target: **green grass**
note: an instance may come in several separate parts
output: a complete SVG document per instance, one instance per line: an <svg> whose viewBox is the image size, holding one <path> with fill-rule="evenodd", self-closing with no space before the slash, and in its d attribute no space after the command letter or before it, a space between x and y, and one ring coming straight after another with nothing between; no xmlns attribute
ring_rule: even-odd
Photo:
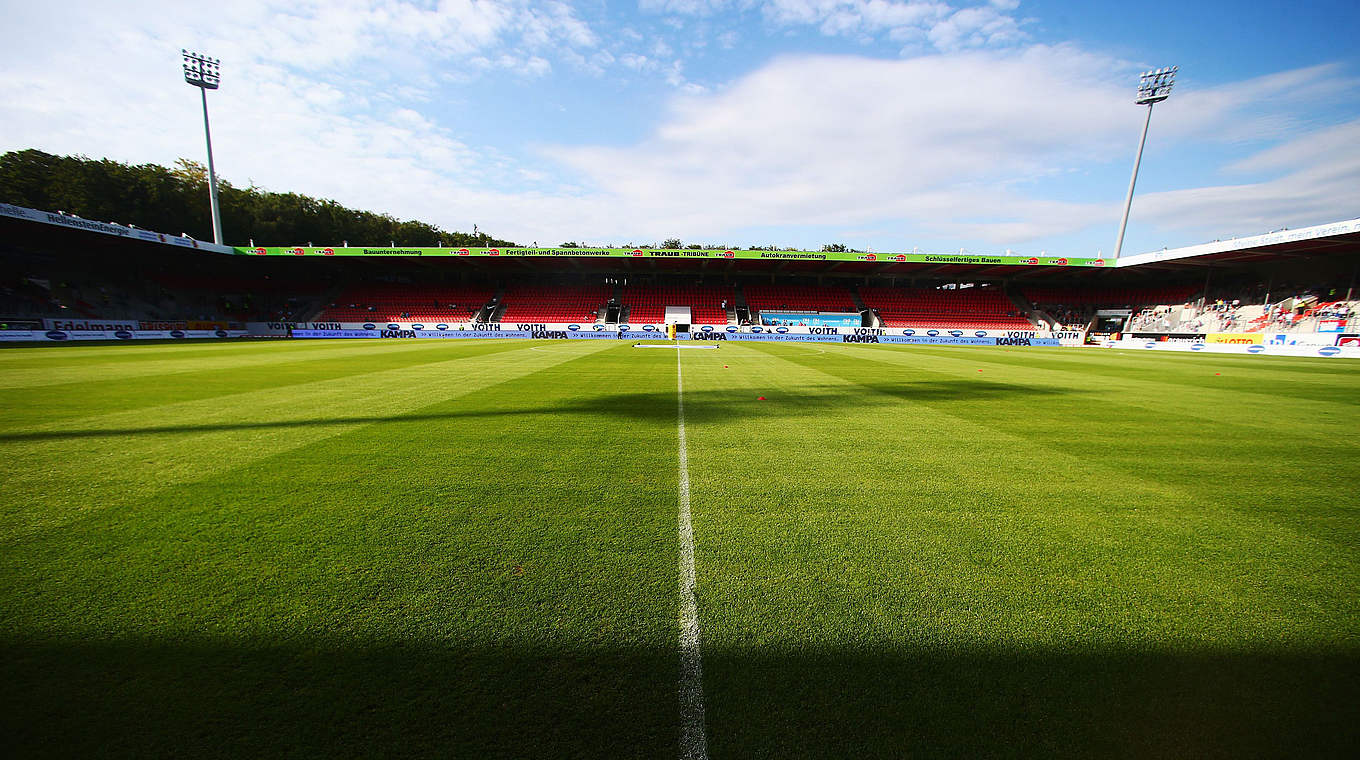
<svg viewBox="0 0 1360 760"><path fill-rule="evenodd" d="M0 350L0 727L9 756L389 757L675 757L679 738L676 353L606 342L319 341L151 346L64 346ZM709 747L711 757L1176 757L1349 756L1360 737L1360 362L1064 349L734 344L682 354Z"/></svg>

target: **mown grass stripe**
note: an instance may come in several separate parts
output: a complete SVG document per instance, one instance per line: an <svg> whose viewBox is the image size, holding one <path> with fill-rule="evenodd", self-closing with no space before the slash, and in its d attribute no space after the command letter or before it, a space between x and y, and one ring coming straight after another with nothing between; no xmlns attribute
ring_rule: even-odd
<svg viewBox="0 0 1360 760"><path fill-rule="evenodd" d="M1298 395L1298 387L1273 378L1260 377L1251 362L1262 357L1239 357L1246 362L1228 367L1205 363L1210 357L1184 354L1164 367L1156 378L1133 372L1126 376L1098 375L1096 379L1084 372L1082 364L1053 367L1042 361L1028 361L1023 357L1032 352L1071 351L1075 349L1003 349L964 347L942 351L895 346L844 346L837 354L843 359L869 360L957 378L996 383L1016 382L1100 396L1104 404L1137 407L1141 412L1197 418L1208 422L1279 431L1277 416L1282 408L1292 407L1309 420L1310 432L1347 433L1348 422L1335 415L1339 404L1354 404L1347 381L1360 372L1335 378L1334 392L1317 398ZM1104 355L1092 356L1094 348L1080 355L1096 361L1107 361ZM1203 378L1203 383L1189 384L1193 378ZM1212 403L1213 398L1224 398L1223 404ZM1227 372L1227 376L1214 376L1214 371ZM1316 394L1320 388L1314 384L1310 390ZM988 371L977 375L980 366Z"/></svg>
<svg viewBox="0 0 1360 760"><path fill-rule="evenodd" d="M191 383L193 374L222 370L240 372L258 368L273 368L304 362L380 357L406 353L436 350L442 344L416 340L366 341L352 340L342 344L336 341L321 341L322 345L299 350L292 344L256 344L257 351L221 350L209 352L176 345L162 346L153 358L143 355L129 357L116 354L58 362L46 361L29 361L0 363L0 389L45 388L61 385L87 385L119 382L154 376L175 376L174 382ZM34 350L52 352L66 350L64 345ZM465 349L487 344L478 342L461 348Z"/></svg>
<svg viewBox="0 0 1360 760"><path fill-rule="evenodd" d="M460 397L607 348L582 340L580 345L556 354L527 351L527 346L508 352L468 357L458 355L447 361L295 385L284 389L266 388L189 402L180 402L34 426L0 434L0 537L11 542L63 524L93 510L107 509L251 463L287 450L297 449L356 428L402 415L438 401ZM47 437L26 440L15 436L36 433ZM28 466L29 461L49 463L44 467Z"/></svg>
<svg viewBox="0 0 1360 760"><path fill-rule="evenodd" d="M680 639L681 673L680 685L681 723L680 757L684 760L706 760L707 752L702 681L703 677L700 628L696 597L696 576L685 419L684 388L681 352L676 350L679 499L680 585Z"/></svg>

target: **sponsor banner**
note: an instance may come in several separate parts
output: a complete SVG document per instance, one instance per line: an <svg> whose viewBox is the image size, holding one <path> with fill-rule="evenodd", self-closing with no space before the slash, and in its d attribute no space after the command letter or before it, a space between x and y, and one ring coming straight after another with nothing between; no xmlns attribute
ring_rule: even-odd
<svg viewBox="0 0 1360 760"><path fill-rule="evenodd" d="M231 247L133 227L96 221L82 218L74 215L46 212L5 203L0 203L0 216L25 220L38 223L152 243L170 245L220 253L233 253L238 252Z"/></svg>
<svg viewBox="0 0 1360 760"><path fill-rule="evenodd" d="M291 336L295 338L374 338L383 337L378 330L316 330L299 328L292 330Z"/></svg>
<svg viewBox="0 0 1360 760"><path fill-rule="evenodd" d="M1046 338L1037 337L1033 338L995 338L995 345L1002 346L1050 347L1056 347L1062 345L1057 339L1051 338Z"/></svg>
<svg viewBox="0 0 1360 760"><path fill-rule="evenodd" d="M434 324L403 322L252 322L245 325L251 335L285 336L293 329L320 330L433 330L453 332L464 331L564 331L572 333L595 332L613 333L618 331L655 333L652 337L665 336L665 324L624 325L587 323L460 323ZM1054 338L1066 345L1082 345L1086 333L1075 331L996 330L968 330L953 328L881 328L818 326L736 326L724 324L695 324L690 326L690 333L792 334L837 336L851 334L896 335L931 337L1024 338Z"/></svg>
<svg viewBox="0 0 1360 760"><path fill-rule="evenodd" d="M1066 330L1064 331L1052 331L1050 334L1052 338L1058 341L1059 345L1064 346L1081 346L1085 344L1086 340L1086 335L1084 331L1076 330Z"/></svg>
<svg viewBox="0 0 1360 760"><path fill-rule="evenodd" d="M379 321L364 322L251 322L244 325L252 335L273 336L287 336L290 330L302 329L307 330L430 330L444 332L473 331L487 332L496 331L541 331L558 330L572 332L615 332L619 326L587 323L440 323L400 321L396 322ZM637 328L664 331L664 326L646 325Z"/></svg>
<svg viewBox="0 0 1360 760"><path fill-rule="evenodd" d="M1084 333L1077 331L1066 331L1056 332L1033 330L998 330L947 328L888 328L821 326L743 326L739 327L725 326L714 326L714 330L719 330L762 333L839 335L858 334L962 338L965 337L988 338L1008 337L1038 338L1063 338L1078 341L1083 339ZM697 331L706 331L703 326Z"/></svg>
<svg viewBox="0 0 1360 760"><path fill-rule="evenodd" d="M570 331L566 332L568 339L616 339L618 334L614 331L606 331L583 330L574 332Z"/></svg>
<svg viewBox="0 0 1360 760"><path fill-rule="evenodd" d="M966 337L918 335L888 335L879 337L872 342L919 345L963 345L986 346L997 345L998 340L1029 340L1024 338ZM847 336L846 342L851 342L853 337L870 338L876 336Z"/></svg>
<svg viewBox="0 0 1360 760"><path fill-rule="evenodd" d="M1058 339L1050 337L993 337L963 336L899 335L889 334L883 335L860 334L841 336L843 343L880 343L913 345L996 346L1055 347L1062 345Z"/></svg>
<svg viewBox="0 0 1360 760"><path fill-rule="evenodd" d="M631 329L620 329L616 334L617 338L621 340L666 340L666 335L663 329L659 331L654 328L653 330Z"/></svg>
<svg viewBox="0 0 1360 760"><path fill-rule="evenodd" d="M150 331L146 330L134 331L132 337L140 339L191 338L195 339L208 338L243 337L249 334L241 330L191 330ZM116 335L116 337L122 338L124 336Z"/></svg>
<svg viewBox="0 0 1360 760"><path fill-rule="evenodd" d="M1190 343L1202 343L1206 341L1206 334L1202 333L1167 333L1145 332L1133 332L1125 336L1130 339L1177 342Z"/></svg>
<svg viewBox="0 0 1360 760"><path fill-rule="evenodd" d="M506 330L493 331L473 330L453 330L445 331L433 330L389 329L385 328L379 329L346 329L328 330L294 329L291 337L300 338L380 338L403 339L432 339L489 338L528 338L532 335L529 331Z"/></svg>
<svg viewBox="0 0 1360 760"><path fill-rule="evenodd" d="M811 326L804 325L798 326L768 325L740 330L754 333L808 335L827 335L831 336L851 334L859 327Z"/></svg>
<svg viewBox="0 0 1360 760"><path fill-rule="evenodd" d="M26 342L43 341L48 340L44 335L45 331L39 330L7 330L5 331L0 331L0 342Z"/></svg>
<svg viewBox="0 0 1360 760"><path fill-rule="evenodd" d="M1352 334L1343 334L1336 337L1336 346L1349 348L1352 347L1360 348L1360 334L1350 333Z"/></svg>
<svg viewBox="0 0 1360 760"><path fill-rule="evenodd" d="M59 342L76 341L163 340L194 339L213 339L246 337L248 333L242 330L64 330L52 329L43 331L0 331L0 341L14 341L21 342L36 341Z"/></svg>
<svg viewBox="0 0 1360 760"><path fill-rule="evenodd" d="M725 259L795 261L830 261L984 265L1106 267L1114 263L1101 258L1041 257L939 253L889 253L786 251L714 249L564 248L488 247L455 248L441 247L319 247L303 246L281 247L274 246L256 247L237 246L232 250L239 255L266 256L444 257L553 258L606 257L610 258Z"/></svg>
<svg viewBox="0 0 1360 760"><path fill-rule="evenodd" d="M611 325L588 323L531 323L506 322L502 323L492 323L505 330L534 331L596 332L617 331L618 325ZM632 325L632 329L664 332L665 328L664 325ZM471 328L472 325L451 324L448 329ZM483 329L489 329L490 323L477 326Z"/></svg>
<svg viewBox="0 0 1360 760"><path fill-rule="evenodd" d="M1317 347L1337 345L1337 336L1333 334L1305 333L1295 333L1291 334L1266 334L1264 344L1274 346L1308 346Z"/></svg>
<svg viewBox="0 0 1360 760"><path fill-rule="evenodd" d="M1360 345L1351 347L1298 345L1184 343L1130 339L1115 341L1107 341L1106 346L1112 348L1140 350L1151 350L1227 354L1235 354L1335 358L1360 358Z"/></svg>
<svg viewBox="0 0 1360 760"><path fill-rule="evenodd" d="M108 331L125 330L130 331L144 328L137 320L69 319L42 319L44 330L79 331ZM165 326L149 326L144 329L185 329L186 325L182 322Z"/></svg>
<svg viewBox="0 0 1360 760"><path fill-rule="evenodd" d="M800 334L791 333L784 334L769 332L754 333L756 332L746 333L737 332L725 334L728 340L739 341L768 341L824 343L833 342L841 342L845 338L854 336L826 335Z"/></svg>
<svg viewBox="0 0 1360 760"><path fill-rule="evenodd" d="M772 326L803 327L819 327L830 326L851 328L862 326L862 318L861 313L839 313L772 311L762 310L759 315L763 325Z"/></svg>
<svg viewBox="0 0 1360 760"><path fill-rule="evenodd" d="M1319 319L1317 326L1317 331L1325 333L1340 333L1345 331L1348 321L1347 319Z"/></svg>
<svg viewBox="0 0 1360 760"><path fill-rule="evenodd" d="M259 336L269 336L280 337L287 336L290 329L299 323L285 322L247 322L245 326L247 331L252 335Z"/></svg>
<svg viewBox="0 0 1360 760"><path fill-rule="evenodd" d="M466 330L432 331L428 330L415 331L418 338L463 339L488 338L501 339L526 339L531 337L530 331L508 330L491 331L470 329Z"/></svg>
<svg viewBox="0 0 1360 760"><path fill-rule="evenodd" d="M1204 342L1208 344L1236 344L1241 345L1262 344L1264 336L1262 333L1207 333Z"/></svg>

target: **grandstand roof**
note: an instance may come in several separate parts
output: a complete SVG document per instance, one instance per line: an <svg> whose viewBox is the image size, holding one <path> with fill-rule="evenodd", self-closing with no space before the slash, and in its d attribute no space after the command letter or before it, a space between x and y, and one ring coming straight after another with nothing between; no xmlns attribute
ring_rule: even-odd
<svg viewBox="0 0 1360 760"><path fill-rule="evenodd" d="M1136 266L1157 269L1173 269L1185 267L1201 267L1233 262L1255 262L1273 259L1324 256L1331 254L1360 251L1360 218L1291 230L1286 228L1261 235L1214 241L1197 245L1151 252L1121 258L1117 263L1119 268Z"/></svg>
<svg viewBox="0 0 1360 760"><path fill-rule="evenodd" d="M1177 272L1186 275L1209 267L1230 268L1306 261L1315 264L1360 261L1360 218L1340 222L1133 255L1117 260L955 254L721 250L484 248L418 248L228 247L177 236L0 203L0 239L11 243L58 249L75 245L87 250L126 251L149 245L165 250L246 254L266 260L330 257L332 261L399 261L406 266L430 267L455 266L483 274L526 274L544 272L592 273L811 276L1050 281L1087 281L1107 279L1116 271L1155 277Z"/></svg>

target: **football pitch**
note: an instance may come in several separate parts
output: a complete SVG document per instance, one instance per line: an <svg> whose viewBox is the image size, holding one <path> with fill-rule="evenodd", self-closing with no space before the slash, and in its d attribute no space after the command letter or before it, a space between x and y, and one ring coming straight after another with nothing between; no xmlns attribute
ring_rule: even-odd
<svg viewBox="0 0 1360 760"><path fill-rule="evenodd" d="M640 349L615 341L353 341L48 346L0 350L0 725L9 757L682 757L1184 757L1349 756L1360 737L1360 361L1058 349L728 343L712 350ZM687 551L682 515L692 518L696 657L682 657Z"/></svg>

